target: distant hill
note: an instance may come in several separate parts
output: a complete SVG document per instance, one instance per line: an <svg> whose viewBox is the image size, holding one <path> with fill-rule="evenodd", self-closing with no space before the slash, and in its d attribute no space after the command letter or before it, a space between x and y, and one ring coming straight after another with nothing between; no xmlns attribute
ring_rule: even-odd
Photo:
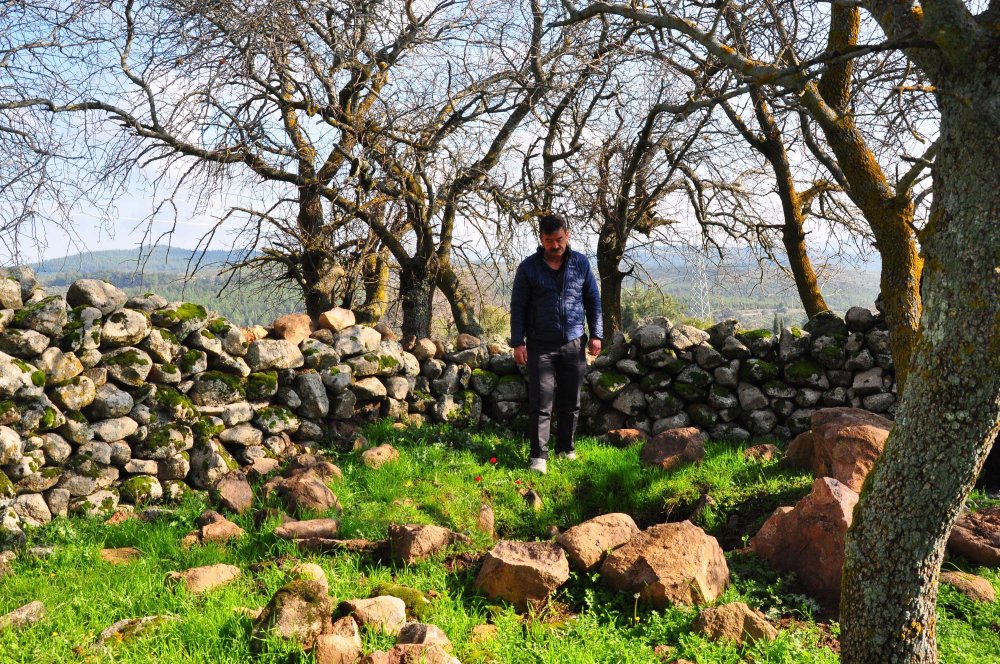
<svg viewBox="0 0 1000 664"><path fill-rule="evenodd" d="M140 255L139 250L112 250L87 252L56 259L51 259L32 265L39 280L52 292L63 293L75 280L82 278L101 278L121 288L131 295L152 292L171 300L182 300L200 304L225 316L239 325L268 324L280 314L305 310L295 292L276 289L273 283L258 282L226 285L227 277L219 275L219 270L230 257L229 251L207 251L204 255L189 249L158 246ZM192 278L184 278L199 260L201 266Z"/></svg>
<svg viewBox="0 0 1000 664"><path fill-rule="evenodd" d="M203 256L193 250L159 245L149 250L144 250L140 256L139 250L107 250L86 252L60 258L50 259L31 265L37 274L70 273L90 274L109 272L133 272L141 267L143 271L184 275L198 260L206 268L222 266L230 257L230 252L215 250L206 251Z"/></svg>

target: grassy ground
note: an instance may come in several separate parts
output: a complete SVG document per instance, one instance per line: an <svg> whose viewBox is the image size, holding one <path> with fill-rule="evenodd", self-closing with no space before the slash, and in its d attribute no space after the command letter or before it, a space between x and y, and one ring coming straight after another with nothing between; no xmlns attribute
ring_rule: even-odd
<svg viewBox="0 0 1000 664"><path fill-rule="evenodd" d="M394 582L422 590L433 598L433 608L425 620L441 627L454 642L454 653L464 662L658 662L654 646L670 645L671 655L699 662L835 662L837 623L821 617L813 600L795 593L794 580L768 570L741 546L777 504L791 504L809 490L810 476L771 463L744 459L739 449L720 443L709 444L704 462L668 473L639 466L638 448L616 449L591 440L580 441L578 462L554 461L545 477L528 473L525 441L431 428L399 432L384 424L366 431L372 443L390 442L401 451L400 459L375 471L362 466L356 453L337 458L345 478L332 486L343 504L342 536L381 539L391 523L436 523L473 536L469 552L485 550L490 541L473 527L483 502L493 505L499 537L543 540L552 526L563 529L598 514L616 510L631 513L642 526L687 516L719 538L728 552L733 584L720 601L741 600L764 611L783 628L776 642L741 649L711 642L689 632L698 609L681 607L655 612L626 596L606 589L595 575L574 574L543 611L526 616L476 595L472 585L477 567L458 564L474 556L432 559L409 567L384 566L358 554L303 556L294 546L273 537L276 519L234 518L249 534L236 544L181 549L180 542L206 504L196 495L153 524L134 520L111 526L99 520L61 519L31 533L31 545L53 547L52 555L34 559L23 555L0 582L0 614L36 599L45 603L49 617L31 628L0 634L0 662L243 662L249 660L249 620L236 609L262 606L286 580L293 560L316 562L328 572L332 594L337 600L369 596L379 583ZM976 605L945 586L939 600L939 645L942 662L1000 662L1000 609L995 605ZM168 572L218 562L238 565L244 573L236 582L201 597L163 583ZM101 630L120 619L164 614L178 617L148 635L104 650L89 649ZM141 561L114 567L100 560L101 547L134 546L144 552ZM311 662L297 646L275 642L260 662ZM497 625L497 637L477 644L471 640L472 627L486 622ZM385 637L365 634L366 653L392 645ZM520 494L533 489L543 498L541 510L530 508ZM993 570L971 569L1000 588L1000 578ZM947 567L969 569L959 561L950 561Z"/></svg>

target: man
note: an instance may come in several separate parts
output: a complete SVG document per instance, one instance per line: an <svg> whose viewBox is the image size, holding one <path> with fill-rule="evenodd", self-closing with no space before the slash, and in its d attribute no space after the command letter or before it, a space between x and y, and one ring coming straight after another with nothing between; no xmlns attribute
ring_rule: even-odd
<svg viewBox="0 0 1000 664"><path fill-rule="evenodd" d="M556 453L570 459L576 459L573 439L579 415L581 386L586 368L585 349L595 356L601 351L602 316L598 285L585 255L569 249L569 234L562 216L551 214L539 219L541 245L535 254L521 262L516 272L511 301L511 341L515 363L528 368L530 422L531 470L544 474L547 468L548 448L552 410L555 404L557 430ZM584 329L584 318L590 331L589 344Z"/></svg>

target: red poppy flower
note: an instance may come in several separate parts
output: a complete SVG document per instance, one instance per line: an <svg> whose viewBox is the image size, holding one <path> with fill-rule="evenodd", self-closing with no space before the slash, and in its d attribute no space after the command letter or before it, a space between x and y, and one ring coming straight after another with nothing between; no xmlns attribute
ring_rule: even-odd
<svg viewBox="0 0 1000 664"><path fill-rule="evenodd" d="M497 463L497 459L496 457L492 457L489 459L489 463L491 464L495 464Z"/></svg>
<svg viewBox="0 0 1000 664"><path fill-rule="evenodd" d="M518 480L515 480L515 484L520 485L522 483L520 479L516 479Z"/></svg>
<svg viewBox="0 0 1000 664"><path fill-rule="evenodd" d="M481 480L481 476L476 476L475 479L476 482L480 482Z"/></svg>

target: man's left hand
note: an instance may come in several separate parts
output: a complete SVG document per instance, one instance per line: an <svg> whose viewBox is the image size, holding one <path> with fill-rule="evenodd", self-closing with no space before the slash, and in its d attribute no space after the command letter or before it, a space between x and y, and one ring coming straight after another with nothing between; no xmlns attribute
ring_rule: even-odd
<svg viewBox="0 0 1000 664"><path fill-rule="evenodd" d="M602 346L601 340L596 338L591 338L588 343L587 351L591 355L596 357L600 354Z"/></svg>

